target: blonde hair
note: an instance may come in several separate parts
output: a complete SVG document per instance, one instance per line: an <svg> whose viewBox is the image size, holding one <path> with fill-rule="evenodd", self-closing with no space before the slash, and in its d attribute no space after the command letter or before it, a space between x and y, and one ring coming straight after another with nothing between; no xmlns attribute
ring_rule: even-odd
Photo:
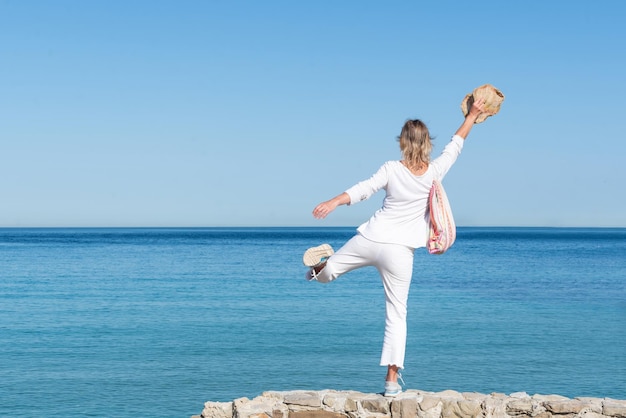
<svg viewBox="0 0 626 418"><path fill-rule="evenodd" d="M416 169L429 164L432 147L431 138L427 126L421 121L416 119L414 120L407 120L404 125L398 138L402 155L406 163L409 168Z"/></svg>

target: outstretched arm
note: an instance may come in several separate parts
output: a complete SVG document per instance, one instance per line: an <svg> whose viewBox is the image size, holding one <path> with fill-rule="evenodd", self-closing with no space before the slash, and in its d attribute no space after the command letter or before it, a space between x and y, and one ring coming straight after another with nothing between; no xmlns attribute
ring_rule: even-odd
<svg viewBox="0 0 626 418"><path fill-rule="evenodd" d="M345 192L327 201L321 203L317 205L313 211L313 216L318 219L323 219L331 212L339 206L344 205L350 203L350 196Z"/></svg>
<svg viewBox="0 0 626 418"><path fill-rule="evenodd" d="M455 134L465 139L466 139L475 123L475 122L478 117L484 110L485 100L481 98L474 102L471 107L463 123L459 128Z"/></svg>

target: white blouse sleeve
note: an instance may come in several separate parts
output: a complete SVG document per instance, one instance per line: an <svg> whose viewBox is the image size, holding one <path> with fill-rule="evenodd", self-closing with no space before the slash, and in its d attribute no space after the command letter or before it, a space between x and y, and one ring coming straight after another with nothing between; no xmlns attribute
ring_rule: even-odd
<svg viewBox="0 0 626 418"><path fill-rule="evenodd" d="M388 166L389 162L388 162L381 166L377 172L368 179L360 182L346 190L346 192L350 197L350 205L363 201L367 199L380 190L387 186L388 179Z"/></svg>
<svg viewBox="0 0 626 418"><path fill-rule="evenodd" d="M442 180L455 162L460 154L464 144L464 139L458 135L454 135L451 140L444 148L441 155L435 159L432 163L437 180Z"/></svg>

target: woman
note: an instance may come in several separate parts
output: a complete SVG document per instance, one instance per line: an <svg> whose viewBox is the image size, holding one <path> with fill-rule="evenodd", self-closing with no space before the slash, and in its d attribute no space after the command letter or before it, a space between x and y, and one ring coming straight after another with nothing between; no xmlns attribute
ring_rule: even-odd
<svg viewBox="0 0 626 418"><path fill-rule="evenodd" d="M428 129L421 120L408 120L403 127L399 139L403 160L386 162L370 179L360 182L339 195L316 206L312 213L315 218L323 219L340 205L351 205L367 199L379 190L384 189L386 193L382 206L368 221L358 227L358 233L335 253L330 245L326 244L308 249L303 256L303 263L310 268L306 279L327 283L348 272L361 267L375 266L381 276L386 298L386 321L380 366L387 366L384 396L395 396L403 390L398 383L399 371L404 368L404 363L407 327L406 322L408 294L412 275L414 249L426 246L429 230L428 197L434 179L442 180L457 158L476 120L483 110L484 100L479 99L473 104L464 121L440 156L431 162L430 157L432 145Z"/></svg>

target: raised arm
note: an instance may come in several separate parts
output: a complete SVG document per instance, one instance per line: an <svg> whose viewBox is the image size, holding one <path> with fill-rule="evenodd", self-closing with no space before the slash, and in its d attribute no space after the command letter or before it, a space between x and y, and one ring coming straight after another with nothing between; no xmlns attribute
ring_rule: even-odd
<svg viewBox="0 0 626 418"><path fill-rule="evenodd" d="M456 132L456 134L464 139L466 139L475 123L475 122L478 117L482 112L484 107L485 101L484 99L479 99L473 103L464 121L461 125Z"/></svg>

